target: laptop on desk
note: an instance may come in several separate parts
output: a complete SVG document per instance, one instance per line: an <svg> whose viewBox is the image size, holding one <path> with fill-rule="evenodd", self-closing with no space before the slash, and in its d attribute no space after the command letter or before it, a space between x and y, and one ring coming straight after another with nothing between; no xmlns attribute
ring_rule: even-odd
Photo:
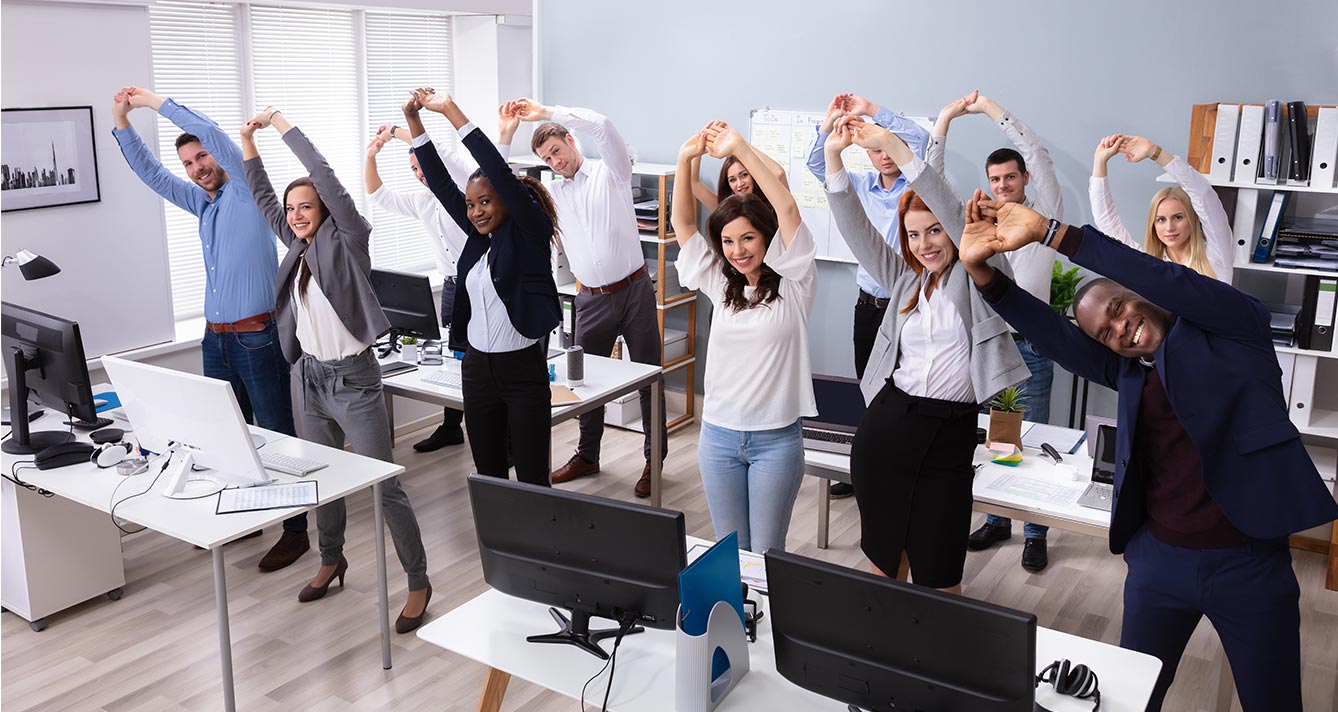
<svg viewBox="0 0 1338 712"><path fill-rule="evenodd" d="M1092 482L1076 503L1082 506L1105 511L1111 511L1113 507L1113 496L1116 460L1116 437L1117 431L1114 425L1098 424L1096 443L1093 463Z"/></svg>
<svg viewBox="0 0 1338 712"><path fill-rule="evenodd" d="M814 375L812 380L819 416L803 419L802 430L803 444L806 449L839 453L849 455L854 436L865 409L865 404L858 380L836 376Z"/></svg>

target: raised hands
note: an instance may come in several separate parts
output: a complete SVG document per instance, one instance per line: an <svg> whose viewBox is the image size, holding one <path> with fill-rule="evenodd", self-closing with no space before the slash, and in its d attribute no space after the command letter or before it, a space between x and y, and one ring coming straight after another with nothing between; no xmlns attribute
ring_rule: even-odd
<svg viewBox="0 0 1338 712"><path fill-rule="evenodd" d="M839 125L834 125L832 130L829 134L824 145L824 150L829 152L829 156L838 157L840 153L853 144L854 133L850 128L850 124L857 121L863 124L863 120L858 117L850 117L846 120L839 120Z"/></svg>
<svg viewBox="0 0 1338 712"><path fill-rule="evenodd" d="M119 129L124 129L129 126L128 115L133 108L129 100L129 96L123 90L117 92L113 98L112 113L115 125Z"/></svg>
<svg viewBox="0 0 1338 712"><path fill-rule="evenodd" d="M124 94L128 100L131 108L150 108L157 110L163 102L163 98L152 91L141 87L127 86L122 88L120 94Z"/></svg>
<svg viewBox="0 0 1338 712"><path fill-rule="evenodd" d="M994 221L996 233L1001 252L1013 251L1044 238L1049 225L1049 219L1022 204L1002 201L987 200L982 192L977 190L971 202L977 205L980 214L984 219Z"/></svg>
<svg viewBox="0 0 1338 712"><path fill-rule="evenodd" d="M712 157L721 158L736 154L741 148L747 145L741 136L736 130L722 121L713 121L704 129L707 151Z"/></svg>
<svg viewBox="0 0 1338 712"><path fill-rule="evenodd" d="M1121 134L1112 134L1100 140L1094 152L1093 176L1099 178L1106 177L1109 161L1116 155L1121 152L1121 145L1125 137Z"/></svg>
<svg viewBox="0 0 1338 712"><path fill-rule="evenodd" d="M979 203L984 199L984 194L977 188L973 197L968 203L966 209L966 223L960 240L959 251L959 258L967 268L983 266L989 258L1004 251L1002 240L998 236L996 226L992 220L986 218L981 211Z"/></svg>
<svg viewBox="0 0 1338 712"><path fill-rule="evenodd" d="M413 89L412 92L413 96L422 108L444 114L453 101L449 94L437 94L433 88L429 87Z"/></svg>
<svg viewBox="0 0 1338 712"><path fill-rule="evenodd" d="M987 110L993 102L986 96L981 96L978 89L963 97L966 112L974 114L987 113Z"/></svg>
<svg viewBox="0 0 1338 712"><path fill-rule="evenodd" d="M520 121L519 111L515 101L508 101L498 106L498 124L499 134L503 139L500 143L509 144L510 140L518 129Z"/></svg>
<svg viewBox="0 0 1338 712"><path fill-rule="evenodd" d="M1148 139L1140 136L1124 136L1119 143L1118 150L1124 153L1128 162L1137 162L1150 157L1155 153L1159 153L1159 147Z"/></svg>
<svg viewBox="0 0 1338 712"><path fill-rule="evenodd" d="M679 151L679 157L680 161L690 161L699 157L707 153L707 129L704 128L684 141Z"/></svg>
<svg viewBox="0 0 1338 712"><path fill-rule="evenodd" d="M850 142L868 150L883 150L889 142L895 138L894 134L879 125L869 122L858 116L847 115L838 120L834 130L848 132Z"/></svg>
<svg viewBox="0 0 1338 712"><path fill-rule="evenodd" d="M836 95L829 104L824 113L824 118L820 130L824 133L830 133L833 129L835 121L849 112L849 108L854 95L847 93Z"/></svg>
<svg viewBox="0 0 1338 712"><path fill-rule="evenodd" d="M243 138L249 139L253 137L254 133L258 129L269 127L272 123L273 115L278 112L271 106L266 106L266 108L257 114L243 125L241 132Z"/></svg>
<svg viewBox="0 0 1338 712"><path fill-rule="evenodd" d="M880 110L878 105L861 96L852 94L847 94L846 113L858 116L873 116Z"/></svg>
<svg viewBox="0 0 1338 712"><path fill-rule="evenodd" d="M514 104L515 110L520 120L530 122L551 120L554 113L553 109L527 97L523 97L509 103Z"/></svg>
<svg viewBox="0 0 1338 712"><path fill-rule="evenodd" d="M391 127L388 125L383 125L373 136L369 142L366 151L366 158L373 159L393 137L391 134Z"/></svg>
<svg viewBox="0 0 1338 712"><path fill-rule="evenodd" d="M402 105L402 111L406 118L413 116L416 117L423 107L416 93L411 90L410 98Z"/></svg>

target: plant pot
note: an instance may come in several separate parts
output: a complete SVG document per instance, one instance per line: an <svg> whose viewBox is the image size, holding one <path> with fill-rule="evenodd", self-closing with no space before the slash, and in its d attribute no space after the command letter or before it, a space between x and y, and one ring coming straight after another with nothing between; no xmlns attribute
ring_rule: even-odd
<svg viewBox="0 0 1338 712"><path fill-rule="evenodd" d="M417 363L417 344L401 344L401 348L400 359L405 362L413 363Z"/></svg>
<svg viewBox="0 0 1338 712"><path fill-rule="evenodd" d="M1005 412L991 409L989 415L988 442L1007 442L1015 444L1020 448L1022 447L1022 434L1023 412Z"/></svg>

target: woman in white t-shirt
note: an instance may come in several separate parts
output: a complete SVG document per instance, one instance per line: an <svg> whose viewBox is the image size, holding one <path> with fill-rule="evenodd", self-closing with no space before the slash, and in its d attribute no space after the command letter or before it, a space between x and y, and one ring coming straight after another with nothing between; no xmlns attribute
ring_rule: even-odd
<svg viewBox="0 0 1338 712"><path fill-rule="evenodd" d="M771 548L783 550L787 528L804 469L801 418L818 414L812 388L807 325L816 292L815 244L790 192L773 171L767 169L758 152L733 129L716 120L686 142L680 150L677 175L688 175L693 160L708 152L715 158L736 157L755 179L758 192L726 197L708 218L708 238L698 231L696 200L689 190L675 191L671 220L681 249L677 265L683 286L701 291L713 304L699 450L699 466L717 538L737 531L739 548L761 553Z"/></svg>

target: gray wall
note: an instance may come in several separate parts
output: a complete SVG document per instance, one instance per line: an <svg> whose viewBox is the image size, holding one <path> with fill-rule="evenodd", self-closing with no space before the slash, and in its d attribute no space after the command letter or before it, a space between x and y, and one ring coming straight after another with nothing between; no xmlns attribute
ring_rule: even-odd
<svg viewBox="0 0 1338 712"><path fill-rule="evenodd" d="M714 117L745 127L750 109L760 107L820 111L838 91L854 91L903 112L934 116L943 104L977 87L1028 122L1048 143L1064 188L1067 220L1090 222L1086 189L1095 142L1106 133L1141 133L1182 155L1186 146L1191 103L1304 99L1309 103L1338 103L1338 3L1327 0L1263 3L1247 0L1178 2L1131 0L1116 4L1022 1L1001 6L951 0L914 6L869 0L852 0L836 5L792 0L740 3L685 0L663 5L604 0L543 0L536 21L544 102L592 106L610 116L644 161L672 162L682 139ZM849 316L855 292L853 267L823 262L819 294L810 326L814 371L853 374ZM982 158L1007 141L984 117L964 117L954 122L947 165L949 176L964 193L983 184ZM1112 187L1126 224L1142 226L1148 199L1157 188L1155 166L1112 164ZM1068 377L1056 375L1056 421L1066 413ZM702 309L699 343L705 341L708 310Z"/></svg>

